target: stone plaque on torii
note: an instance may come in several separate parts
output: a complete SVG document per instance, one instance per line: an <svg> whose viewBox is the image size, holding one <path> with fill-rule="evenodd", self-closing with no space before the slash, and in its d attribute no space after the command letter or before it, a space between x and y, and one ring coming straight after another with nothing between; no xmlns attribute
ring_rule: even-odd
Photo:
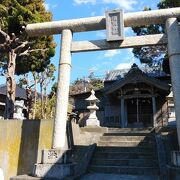
<svg viewBox="0 0 180 180"><path fill-rule="evenodd" d="M123 10L114 10L110 11L106 11L106 27L107 41L112 41L123 40L124 38L124 25L123 14Z"/></svg>
<svg viewBox="0 0 180 180"><path fill-rule="evenodd" d="M158 34L142 36L129 37L125 37L123 41L117 41L116 37L114 42L108 42L107 40L81 41L73 41L72 37L72 33L89 31L102 30L106 29L106 18L102 16L86 18L48 22L32 24L27 25L26 31L29 36L49 35L58 34L62 34L61 43L61 50L59 64L58 86L57 90L56 111L54 123L53 141L52 148L55 149L59 149L63 151L67 149L65 146L66 138L66 126L68 103L69 87L70 81L71 59L71 53L104 50L124 48L129 48L145 46L164 45L168 44L168 51L171 73L176 115L178 134L178 140L180 145L180 81L179 73L180 65L180 36L177 18L180 18L180 8L171 8L167 9L147 11L128 13L123 14L124 27L129 27L153 24L166 24L166 30L167 34ZM112 32L116 36L118 32L115 27ZM116 27L121 27L116 23L115 21ZM111 40L115 39L113 36ZM123 33L123 30L120 32Z"/></svg>

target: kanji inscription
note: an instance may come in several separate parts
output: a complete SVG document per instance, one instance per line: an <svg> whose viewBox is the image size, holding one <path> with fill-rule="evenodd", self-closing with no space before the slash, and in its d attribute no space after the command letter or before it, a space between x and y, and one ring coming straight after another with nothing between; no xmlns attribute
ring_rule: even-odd
<svg viewBox="0 0 180 180"><path fill-rule="evenodd" d="M123 11L121 10L114 10L112 11L107 11L106 14L106 23L107 37L107 41L112 41L123 40L124 38L124 26L123 15Z"/></svg>

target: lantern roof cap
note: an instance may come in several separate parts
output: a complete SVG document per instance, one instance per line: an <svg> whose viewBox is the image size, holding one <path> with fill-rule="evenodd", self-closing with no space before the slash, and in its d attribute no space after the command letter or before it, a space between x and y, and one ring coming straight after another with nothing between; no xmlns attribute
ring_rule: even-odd
<svg viewBox="0 0 180 180"><path fill-rule="evenodd" d="M95 96L95 92L92 88L91 93L91 95L87 98L84 100L92 102L94 101L95 102L99 102L99 99Z"/></svg>
<svg viewBox="0 0 180 180"><path fill-rule="evenodd" d="M169 94L167 97L168 98L172 98L173 96L173 92L171 90Z"/></svg>

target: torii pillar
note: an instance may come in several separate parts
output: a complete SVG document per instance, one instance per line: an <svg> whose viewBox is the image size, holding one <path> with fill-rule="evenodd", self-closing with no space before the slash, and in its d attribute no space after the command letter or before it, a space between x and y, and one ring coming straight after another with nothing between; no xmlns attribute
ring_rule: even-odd
<svg viewBox="0 0 180 180"><path fill-rule="evenodd" d="M69 88L70 80L71 60L71 48L72 34L71 30L67 29L66 29L62 31L61 49L60 53L59 68L58 83L57 90L56 109L54 124L53 142L52 147L53 149L59 148L62 150L67 150L66 139L66 123L67 119L68 103Z"/></svg>
<svg viewBox="0 0 180 180"><path fill-rule="evenodd" d="M179 75L180 71L180 33L178 25L177 18L168 18L166 22L166 29L168 37L168 52L170 69L171 73L172 87L174 99L175 108L176 118L176 122L178 139L179 147L180 145L180 73Z"/></svg>

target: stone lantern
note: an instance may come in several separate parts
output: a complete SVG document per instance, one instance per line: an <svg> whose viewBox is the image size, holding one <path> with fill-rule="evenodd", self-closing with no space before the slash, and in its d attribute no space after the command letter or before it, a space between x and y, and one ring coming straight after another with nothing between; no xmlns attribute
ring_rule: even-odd
<svg viewBox="0 0 180 180"><path fill-rule="evenodd" d="M100 121L97 119L96 112L99 108L96 104L96 103L101 102L99 100L95 95L94 89L93 91L92 89L91 94L87 99L85 99L89 104L89 106L87 106L87 109L90 110L90 113L89 117L86 122L86 126L100 126Z"/></svg>
<svg viewBox="0 0 180 180"><path fill-rule="evenodd" d="M22 100L18 101L17 99L14 104L14 111L13 118L15 119L24 120L25 119L23 111L24 105L24 101Z"/></svg>

